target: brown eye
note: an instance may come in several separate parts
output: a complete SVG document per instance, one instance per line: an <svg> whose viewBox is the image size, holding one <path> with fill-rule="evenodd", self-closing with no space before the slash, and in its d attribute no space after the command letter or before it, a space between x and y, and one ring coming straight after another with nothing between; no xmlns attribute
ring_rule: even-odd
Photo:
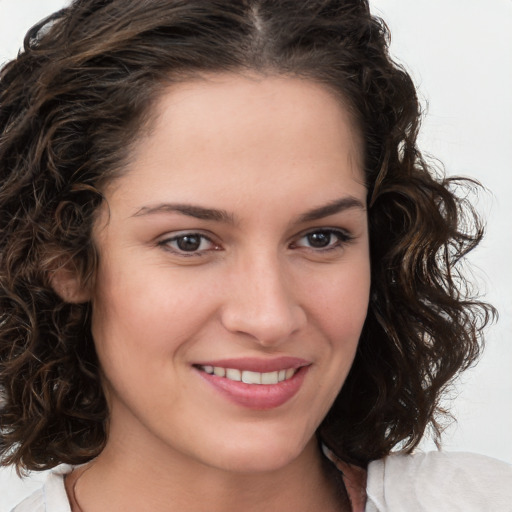
<svg viewBox="0 0 512 512"><path fill-rule="evenodd" d="M198 235L183 235L185 236L178 237L175 241L178 248L183 251L190 252L196 251L201 247L202 237Z"/></svg>
<svg viewBox="0 0 512 512"><path fill-rule="evenodd" d="M352 236L344 231L336 229L318 229L302 235L294 245L296 247L305 248L314 250L323 251L340 248L346 243L352 240Z"/></svg>
<svg viewBox="0 0 512 512"><path fill-rule="evenodd" d="M316 248L324 248L330 245L333 237L332 233L328 232L317 232L306 235L306 237L308 242L311 247Z"/></svg>
<svg viewBox="0 0 512 512"><path fill-rule="evenodd" d="M208 251L217 250L218 246L203 234L193 233L185 233L179 234L161 241L159 245L172 252L183 255L188 255L192 256L196 255L200 255Z"/></svg>

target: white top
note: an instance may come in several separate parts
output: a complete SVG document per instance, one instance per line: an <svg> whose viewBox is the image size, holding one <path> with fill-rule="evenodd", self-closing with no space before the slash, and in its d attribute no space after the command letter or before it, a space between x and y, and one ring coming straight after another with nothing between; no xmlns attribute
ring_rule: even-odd
<svg viewBox="0 0 512 512"><path fill-rule="evenodd" d="M512 466L500 461L485 456L467 453L430 452L425 454L405 455L395 455L370 463L368 470L366 512L459 512L512 512Z"/></svg>
<svg viewBox="0 0 512 512"><path fill-rule="evenodd" d="M500 461L484 456L466 453L429 452L425 454L405 455L395 454L383 459L369 463L367 479L367 499L365 512L488 512L512 512L512 466ZM42 487L15 507L11 512L71 512L65 489L63 476L73 470L72 466L61 465L49 473Z"/></svg>

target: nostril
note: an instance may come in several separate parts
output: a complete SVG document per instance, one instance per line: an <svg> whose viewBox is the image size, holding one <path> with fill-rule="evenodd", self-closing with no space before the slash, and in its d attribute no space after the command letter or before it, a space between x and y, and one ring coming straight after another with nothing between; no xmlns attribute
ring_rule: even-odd
<svg viewBox="0 0 512 512"><path fill-rule="evenodd" d="M225 282L223 302L221 312L223 326L229 331L248 336L263 345L275 345L287 340L304 326L306 322L306 316L294 292L294 286L288 275L290 270L282 261L276 259L275 251L270 249L264 251L260 246L258 250L244 252L239 258L238 263L231 271Z"/></svg>
<svg viewBox="0 0 512 512"><path fill-rule="evenodd" d="M306 322L306 316L302 309L296 305L288 305L286 308L282 307L269 306L259 309L249 305L245 306L240 302L235 301L235 304L225 308L222 315L222 322L224 326L228 331L249 336L261 344L267 346L278 344L287 340L302 328Z"/></svg>

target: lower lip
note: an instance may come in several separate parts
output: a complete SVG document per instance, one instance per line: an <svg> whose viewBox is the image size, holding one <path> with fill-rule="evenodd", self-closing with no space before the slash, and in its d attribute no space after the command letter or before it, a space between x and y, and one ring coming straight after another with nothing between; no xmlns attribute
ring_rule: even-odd
<svg viewBox="0 0 512 512"><path fill-rule="evenodd" d="M276 384L258 385L260 384L248 384L207 373L196 368L196 370L202 378L229 400L234 403L250 409L259 410L265 410L277 408L290 400L299 390L303 383L304 379L309 367L301 367L291 378Z"/></svg>

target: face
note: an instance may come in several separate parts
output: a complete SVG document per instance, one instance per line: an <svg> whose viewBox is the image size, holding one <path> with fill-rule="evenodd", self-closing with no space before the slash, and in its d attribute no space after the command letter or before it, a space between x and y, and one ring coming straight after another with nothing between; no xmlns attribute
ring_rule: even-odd
<svg viewBox="0 0 512 512"><path fill-rule="evenodd" d="M102 210L93 232L100 257L93 302L92 328L111 414L108 447L129 443L132 450L235 471L260 471L280 468L302 454L339 391L352 364L367 309L370 280L366 202L358 134L343 104L319 85L299 79L216 75L170 87L157 106L157 116L151 131L138 141L128 171L104 191L109 207Z"/></svg>

